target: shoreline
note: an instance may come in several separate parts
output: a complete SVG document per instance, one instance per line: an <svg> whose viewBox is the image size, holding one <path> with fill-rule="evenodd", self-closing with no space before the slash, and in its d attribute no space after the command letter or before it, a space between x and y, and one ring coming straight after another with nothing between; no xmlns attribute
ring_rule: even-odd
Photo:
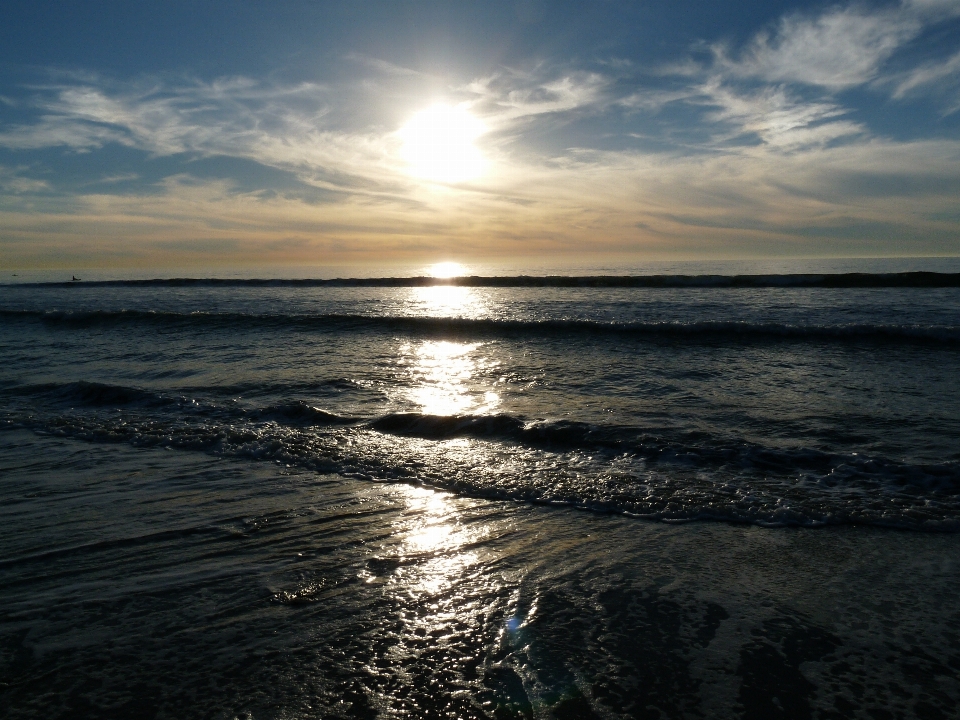
<svg viewBox="0 0 960 720"><path fill-rule="evenodd" d="M408 485L364 482L265 463L219 459L197 453L93 444L13 430L0 459L21 500L3 509L5 555L33 534L54 533L71 553L2 566L2 648L8 685L0 690L11 717L60 716L83 699L92 708L190 708L190 714L250 712L254 717L390 717L402 711L423 715L455 707L465 717L565 716L631 716L648 705L670 716L778 717L787 706L794 715L898 708L909 718L959 699L954 667L960 620L952 608L960 548L951 536L853 527L771 529L716 523L665 524L553 507L466 498Z"/></svg>

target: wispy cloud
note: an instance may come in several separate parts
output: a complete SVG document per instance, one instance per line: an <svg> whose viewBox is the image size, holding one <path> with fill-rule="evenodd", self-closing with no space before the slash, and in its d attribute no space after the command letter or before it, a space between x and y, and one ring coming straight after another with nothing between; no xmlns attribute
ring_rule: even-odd
<svg viewBox="0 0 960 720"><path fill-rule="evenodd" d="M43 180L22 176L23 168L11 168L0 166L0 191L15 194L43 192L49 189L49 183Z"/></svg>
<svg viewBox="0 0 960 720"><path fill-rule="evenodd" d="M100 184L111 184L130 181L139 179L140 176L136 173L120 173L102 177L98 180L96 182Z"/></svg>
<svg viewBox="0 0 960 720"><path fill-rule="evenodd" d="M267 85L244 78L227 78L208 83L199 82L168 84L146 81L126 86L115 84L38 87L32 102L39 115L37 122L4 128L0 133L0 146L18 150L63 147L83 153L114 143L159 156L182 155L239 157L298 173L303 181L318 186L360 192L378 182L387 183L398 175L397 160L389 155L391 139L384 132L335 129L324 126L329 101L325 88L317 84Z"/></svg>
<svg viewBox="0 0 960 720"><path fill-rule="evenodd" d="M701 127L706 130L712 126L711 141L698 146L703 149L754 137L758 143L780 151L796 151L831 143L870 140L871 132L865 121L849 119L854 110L842 102L843 92L859 86L890 93L893 100L925 95L949 99L948 114L960 108L960 53L943 60L929 61L905 70L890 71L888 61L931 26L960 14L960 0L906 0L898 5L874 8L859 4L833 7L818 14L791 14L782 18L774 28L758 33L738 50L720 42L712 46L712 61L704 63L689 58L658 66L656 73L670 79L672 87L645 87L615 101L621 106L654 114L672 106L702 107L709 109L701 118Z"/></svg>
<svg viewBox="0 0 960 720"><path fill-rule="evenodd" d="M960 1L956 0L904 0L903 7L908 10L929 19L939 20L944 18L960 16Z"/></svg>
<svg viewBox="0 0 960 720"><path fill-rule="evenodd" d="M930 95L947 98L949 103L944 114L949 114L960 110L960 51L945 60L924 63L907 71L884 79L880 84L893 87L892 98L899 100L915 96Z"/></svg>
<svg viewBox="0 0 960 720"><path fill-rule="evenodd" d="M819 101L805 101L795 98L782 86L769 87L753 92L738 92L723 84L719 78L713 78L702 87L702 102L718 108L707 115L710 119L733 126L732 137L754 134L763 144L783 150L794 150L822 145L829 142L866 133L866 128L860 123L837 119L849 112L835 103Z"/></svg>
<svg viewBox="0 0 960 720"><path fill-rule="evenodd" d="M796 82L837 90L858 86L875 79L882 64L901 46L918 35L923 25L917 14L904 8L877 11L858 6L833 9L814 17L795 15L784 17L774 32L761 33L734 59L724 46L715 46L717 64L734 76L758 78L770 82Z"/></svg>
<svg viewBox="0 0 960 720"><path fill-rule="evenodd" d="M546 79L538 72L525 72L505 69L498 73L474 80L461 89L471 98L471 106L491 124L501 127L514 121L541 115L563 113L591 106L601 100L605 88L609 83L609 79L596 72L573 72Z"/></svg>
<svg viewBox="0 0 960 720"><path fill-rule="evenodd" d="M359 53L352 52L346 55L346 59L359 63L373 69L379 73L389 76L398 77L426 77L426 74L421 71L391 63L382 59L372 57Z"/></svg>
<svg viewBox="0 0 960 720"><path fill-rule="evenodd" d="M630 109L651 112L658 112L671 103L687 101L698 96L698 92L693 88L687 87L679 90L673 89L645 88L615 100L615 104ZM701 69L698 75L703 74Z"/></svg>
<svg viewBox="0 0 960 720"><path fill-rule="evenodd" d="M209 148L214 152L218 143L228 144L270 122L272 113L288 114L292 99L314 100L323 91L320 87L307 84L286 88L265 88L246 78L230 78L207 83L165 85L158 81L120 85L105 83L98 85L89 82L36 87L30 104L39 114L39 122L5 128L0 135L0 145L20 149L61 146L82 150L100 147L111 142L137 147L162 155ZM314 114L322 115L322 107L314 107Z"/></svg>

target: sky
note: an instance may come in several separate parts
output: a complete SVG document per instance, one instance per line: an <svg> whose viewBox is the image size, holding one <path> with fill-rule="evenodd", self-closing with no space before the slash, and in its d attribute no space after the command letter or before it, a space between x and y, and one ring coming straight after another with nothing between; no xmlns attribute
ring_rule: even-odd
<svg viewBox="0 0 960 720"><path fill-rule="evenodd" d="M598 0L591 3L533 0L469 2L253 0L137 2L6 0L0 30L0 268L322 265L544 258L703 259L960 255L960 0L842 3Z"/></svg>

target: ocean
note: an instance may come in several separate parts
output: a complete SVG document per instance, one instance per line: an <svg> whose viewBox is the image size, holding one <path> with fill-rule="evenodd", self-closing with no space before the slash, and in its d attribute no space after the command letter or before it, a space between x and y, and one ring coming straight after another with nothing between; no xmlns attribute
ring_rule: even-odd
<svg viewBox="0 0 960 720"><path fill-rule="evenodd" d="M207 279L96 274L77 282L52 275L3 278L0 304L0 716L12 718L950 718L960 705L960 264L954 259L695 264L478 272L451 279L380 273L225 274Z"/></svg>

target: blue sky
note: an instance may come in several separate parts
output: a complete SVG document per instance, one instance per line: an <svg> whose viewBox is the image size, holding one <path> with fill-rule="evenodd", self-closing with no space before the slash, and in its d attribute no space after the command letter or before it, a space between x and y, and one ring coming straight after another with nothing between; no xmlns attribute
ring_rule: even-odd
<svg viewBox="0 0 960 720"><path fill-rule="evenodd" d="M8 2L0 29L0 264L6 267L313 264L560 257L703 258L923 255L960 255L960 0L905 0L899 3L671 3L461 2ZM482 160L482 170L463 174L423 171L422 149L432 136L409 143L416 117L437 107L469 117L479 129L463 142Z"/></svg>

